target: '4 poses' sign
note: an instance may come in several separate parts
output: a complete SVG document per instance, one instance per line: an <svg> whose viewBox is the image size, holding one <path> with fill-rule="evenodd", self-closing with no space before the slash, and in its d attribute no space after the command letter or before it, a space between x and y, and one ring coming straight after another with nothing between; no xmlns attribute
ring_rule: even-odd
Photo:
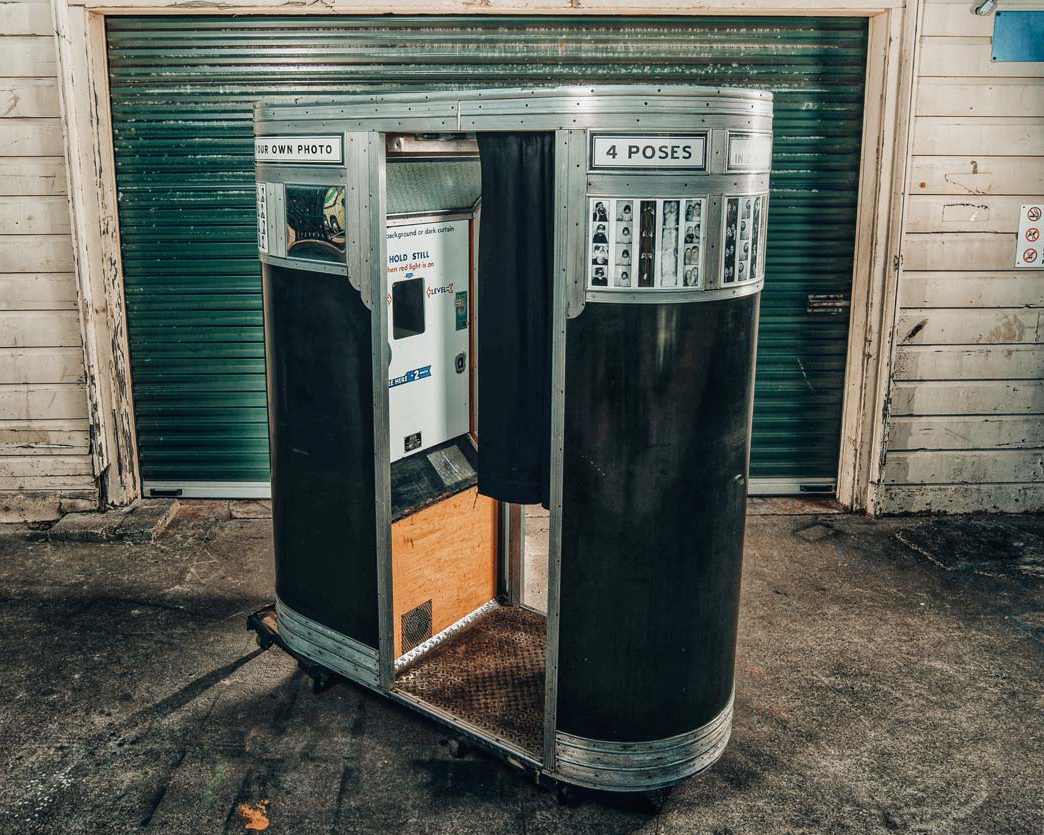
<svg viewBox="0 0 1044 835"><path fill-rule="evenodd" d="M641 168L704 169L706 160L706 137L702 135L690 136L664 136L608 135L594 135L592 142L592 168L618 168L637 167Z"/></svg>

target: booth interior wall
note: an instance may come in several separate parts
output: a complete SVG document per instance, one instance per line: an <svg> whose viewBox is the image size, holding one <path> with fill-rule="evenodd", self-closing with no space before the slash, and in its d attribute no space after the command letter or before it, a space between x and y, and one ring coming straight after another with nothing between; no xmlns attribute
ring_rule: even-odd
<svg viewBox="0 0 1044 835"><path fill-rule="evenodd" d="M752 478L831 485L836 475L853 255L867 39L867 21L855 18L746 17L664 18L143 16L109 18L107 33L123 264L141 472L145 485L177 482L192 496L194 484L266 485L269 477L261 290L255 237L251 107L257 99L277 103L312 96L407 88L582 83L690 83L763 88L775 92L775 134L766 283L762 304L751 469Z"/></svg>

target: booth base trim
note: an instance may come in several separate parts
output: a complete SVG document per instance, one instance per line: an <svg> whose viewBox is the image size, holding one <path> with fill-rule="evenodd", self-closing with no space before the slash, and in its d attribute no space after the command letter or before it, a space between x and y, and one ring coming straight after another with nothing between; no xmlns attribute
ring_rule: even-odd
<svg viewBox="0 0 1044 835"><path fill-rule="evenodd" d="M722 755L731 735L734 700L734 691L723 710L707 724L690 732L663 739L633 742L620 742L589 739L561 732L556 732L555 773L567 781L597 789L622 792L645 791L672 785L709 767Z"/></svg>
<svg viewBox="0 0 1044 835"><path fill-rule="evenodd" d="M378 658L377 650L343 635L296 612L286 605L277 596L276 601L277 622L280 636L290 649L327 667L334 672L370 687L377 688L379 679Z"/></svg>

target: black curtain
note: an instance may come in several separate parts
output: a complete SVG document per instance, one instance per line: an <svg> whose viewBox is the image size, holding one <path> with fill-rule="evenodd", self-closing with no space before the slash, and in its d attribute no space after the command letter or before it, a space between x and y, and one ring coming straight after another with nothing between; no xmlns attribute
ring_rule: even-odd
<svg viewBox="0 0 1044 835"><path fill-rule="evenodd" d="M550 335L553 259L553 195L554 133L481 133L477 135L481 161L482 197L478 273L478 489L481 494L503 501L527 504L548 503L549 487L551 363Z"/></svg>

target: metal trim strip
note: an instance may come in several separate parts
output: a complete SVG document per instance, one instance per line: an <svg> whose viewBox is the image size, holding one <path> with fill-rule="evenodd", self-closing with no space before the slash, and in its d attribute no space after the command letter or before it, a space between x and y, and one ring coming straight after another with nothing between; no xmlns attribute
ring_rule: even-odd
<svg viewBox="0 0 1044 835"><path fill-rule="evenodd" d="M259 260L269 265L286 267L304 271L333 275L348 276L347 266L336 263L305 259L281 257L269 254L259 253Z"/></svg>
<svg viewBox="0 0 1044 835"><path fill-rule="evenodd" d="M394 685L393 562L391 528L391 490L389 436L389 396L387 382L388 356L388 305L384 303L387 287L386 138L380 132L370 132L363 141L368 145L365 160L368 166L365 180L370 190L368 195L367 242L369 274L362 281L363 300L371 309L371 342L374 449L374 472L378 613L379 654L379 680L382 690L390 690Z"/></svg>
<svg viewBox="0 0 1044 835"><path fill-rule="evenodd" d="M836 478L804 478L798 477L778 478L765 477L748 479L748 496L827 497L836 496L837 484Z"/></svg>
<svg viewBox="0 0 1044 835"><path fill-rule="evenodd" d="M697 288L669 289L638 289L634 290L618 289L587 289L586 300L590 303L660 304L669 303L694 303L711 302L744 297L758 293L763 289L764 279L754 281L732 287L701 290Z"/></svg>
<svg viewBox="0 0 1044 835"><path fill-rule="evenodd" d="M143 495L150 498L152 490L167 494L176 491L181 491L176 497L180 499L204 498L271 499L271 486L269 482L225 481L204 482L200 481L145 481L142 486Z"/></svg>
<svg viewBox="0 0 1044 835"><path fill-rule="evenodd" d="M494 599L484 604L396 659L394 663L396 675L404 670L435 647L458 634L481 617L499 607L500 603Z"/></svg>
<svg viewBox="0 0 1044 835"><path fill-rule="evenodd" d="M378 687L378 654L376 650L298 613L281 601L276 595L276 611L278 627L280 636L292 650L311 659L348 678L374 688Z"/></svg>
<svg viewBox="0 0 1044 835"><path fill-rule="evenodd" d="M731 735L735 690L723 710L708 723L689 732L662 739L632 742L621 742L591 739L561 732L556 733L556 774L569 781L580 785L612 791L644 791L668 786L704 770L714 763L723 753Z"/></svg>
<svg viewBox="0 0 1044 835"><path fill-rule="evenodd" d="M769 172L750 172L723 174L699 172L683 172L679 173L644 171L618 172L613 174L598 171L587 174L587 197L625 198L675 198L682 199L724 194L739 196L764 193L769 187Z"/></svg>
<svg viewBox="0 0 1044 835"><path fill-rule="evenodd" d="M651 108L647 99L656 98L652 110L677 110L690 114L700 111L755 117L767 115L771 118L773 95L768 91L691 85L594 85L590 86L558 86L550 88L500 88L483 90L376 94L359 94L346 97L348 104L321 104L275 105L264 102L255 104L255 121L302 119L332 122L365 118L410 120L414 118L430 119L434 116L442 116L464 122L464 117L490 114L499 115L519 113L574 113L578 101L589 105L589 111L610 113ZM722 99L731 99L730 105L722 106ZM572 129L572 125L563 124L559 129ZM265 130L257 135L267 135L274 131Z"/></svg>
<svg viewBox="0 0 1044 835"><path fill-rule="evenodd" d="M567 214L569 207L564 192L568 188L570 164L576 165L579 158L587 156L587 138L584 132L575 130L558 130L555 137L555 200L551 335L552 341L551 360L552 374L550 448L550 521L548 554L544 734L543 756L544 766L551 771L554 767L557 706L560 611L560 577L561 571L563 479L566 369L566 336L569 307L569 283L572 271L576 270L577 246L570 251L570 224L576 224L576 218Z"/></svg>

